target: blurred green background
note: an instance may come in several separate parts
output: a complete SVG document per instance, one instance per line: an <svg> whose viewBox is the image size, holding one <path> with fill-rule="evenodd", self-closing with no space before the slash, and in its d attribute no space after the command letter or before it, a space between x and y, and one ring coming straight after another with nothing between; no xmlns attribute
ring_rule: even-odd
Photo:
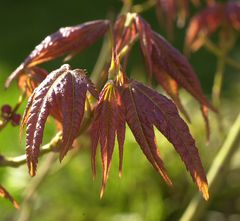
<svg viewBox="0 0 240 221"><path fill-rule="evenodd" d="M52 168L34 193L27 210L30 214L30 221L51 221L56 220L83 221L151 221L178 220L197 190L179 157L169 143L157 131L156 134L163 159L174 184L174 188L169 188L148 162L133 138L131 132L127 130L124 153L123 178L118 178L118 153L116 148L109 179L103 199L99 199L101 180L101 164L98 157L98 172L96 180L92 179L89 148L90 142L88 136L80 137L81 147L64 160L61 166L58 161L52 164ZM96 19L101 19L111 16L116 16L122 5L120 0L89 1L57 0L47 1L13 0L11 1L1 1L0 6L0 105L7 103L14 105L17 101L19 93L15 83L6 91L2 88L6 78L23 60L36 45L47 35L54 32L61 27L74 25ZM225 131L219 131L215 115L210 112L210 118L212 135L210 143L206 146L204 124L197 103L185 92L181 90L181 97L192 120L190 129L196 140L204 167L207 171L211 164L239 110L240 98L240 72L228 67L225 73L222 95L222 104L220 110ZM202 216L201 220L218 221L224 220L235 221L240 220L240 154L238 150L231 161L228 172L222 174L224 178L223 182L219 184L219 190L211 198L207 209ZM36 178L29 177L26 165L16 168L0 168L0 183L8 189L21 205L31 189ZM189 59L198 74L204 90L209 99L216 65L216 58L202 48ZM7 156L17 156L24 153L24 137L21 142L18 134L20 130L9 125L0 134L0 154ZM101 40L98 43L73 59L70 63L73 67L86 68L90 74L98 57L101 46ZM131 55L128 73L134 78L144 82L146 77L142 58L137 45ZM24 212L15 210L8 201L0 199L0 220L20 220L20 215ZM149 21L154 29L165 36L165 32L158 24L154 9L143 14L143 17ZM182 51L184 39L185 29L175 29L173 45ZM55 128L50 120L45 131L44 143L47 143L56 132ZM50 71L58 67L62 62L62 58L44 65ZM231 55L240 61L240 47L239 40ZM44 166L47 159L46 155L39 160L39 170ZM20 110L21 114L25 107Z"/></svg>

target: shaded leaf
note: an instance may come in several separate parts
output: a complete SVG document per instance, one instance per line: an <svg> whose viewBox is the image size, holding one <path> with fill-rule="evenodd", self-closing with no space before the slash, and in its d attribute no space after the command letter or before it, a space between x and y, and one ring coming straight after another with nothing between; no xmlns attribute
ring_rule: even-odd
<svg viewBox="0 0 240 221"><path fill-rule="evenodd" d="M50 73L45 79L34 91L30 98L23 117L22 123L27 125L26 134L26 145L27 161L30 175L34 176L36 172L38 158L42 141L45 123L49 114L54 115L56 112L60 119L63 129L62 138L62 142L60 148L60 159L61 161L70 148L74 140L77 136L79 132L81 123L83 117L86 95L87 89L95 96L97 96L94 86L86 76L83 70L79 69L71 70L69 65L64 65L60 68Z"/></svg>
<svg viewBox="0 0 240 221"><path fill-rule="evenodd" d="M183 27L185 23L186 17L188 16L189 6L189 0L157 0L157 6L156 4L158 18L161 24L166 27L168 35L171 37L173 37L173 24L176 19L179 27Z"/></svg>
<svg viewBox="0 0 240 221"><path fill-rule="evenodd" d="M101 92L97 106L94 113L94 118L91 130L92 146L92 163L93 173L95 177L96 171L96 153L98 141L100 143L102 164L102 181L101 198L107 181L111 163L115 140L115 136L117 135L119 147L119 171L121 175L122 165L123 147L125 136L125 122L124 109L119 92L116 86L113 81L109 81L104 87Z"/></svg>
<svg viewBox="0 0 240 221"><path fill-rule="evenodd" d="M224 9L222 4L214 4L203 10L198 14L192 18L188 28L187 30L186 39L185 43L186 47L194 51L198 50L202 45L203 44L204 36L208 36L215 32L220 25L224 15Z"/></svg>
<svg viewBox="0 0 240 221"><path fill-rule="evenodd" d="M226 19L232 28L236 29L238 32L240 29L240 3L239 1L231 2L231 1L227 3L225 7L225 13L227 18Z"/></svg>
<svg viewBox="0 0 240 221"><path fill-rule="evenodd" d="M16 209L19 209L19 205L18 204L14 199L5 188L1 185L0 186L0 197L4 198L10 201Z"/></svg>
<svg viewBox="0 0 240 221"><path fill-rule="evenodd" d="M96 42L99 38L103 36L107 30L109 26L109 20L95 20L97 21L87 22L76 26L60 28L58 31L48 36L37 46L35 48L19 67L9 76L5 84L7 88L13 80L21 75L26 67L31 67L36 65L47 61L52 60L67 53L72 53L74 54L79 53Z"/></svg>
<svg viewBox="0 0 240 221"><path fill-rule="evenodd" d="M197 148L196 148L194 139L193 139L185 122L181 119L175 106L170 100L151 89L135 81L130 81L128 86L124 89L123 100L127 111L126 116L127 122L137 142L138 142L144 153L153 166L163 177L167 183L171 184L171 182L167 175L163 165L163 163L159 155L155 141L153 126L156 126L159 131L171 142L185 164L198 188L202 192L205 199L208 199L208 189L206 176L200 160Z"/></svg>

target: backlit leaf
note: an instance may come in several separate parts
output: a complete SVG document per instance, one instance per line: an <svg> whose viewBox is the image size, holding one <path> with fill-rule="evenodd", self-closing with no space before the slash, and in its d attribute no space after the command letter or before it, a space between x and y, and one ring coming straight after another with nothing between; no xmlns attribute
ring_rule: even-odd
<svg viewBox="0 0 240 221"><path fill-rule="evenodd" d="M29 100L22 122L27 125L26 134L26 143L27 161L30 175L34 176L36 172L38 158L42 141L45 123L49 114L53 115L57 113L57 115L62 124L62 143L60 147L60 159L61 161L70 148L74 140L77 136L79 132L81 123L83 117L86 95L87 89L95 96L97 96L95 89L90 81L86 76L83 70L79 69L71 70L69 65L64 65L60 68L50 73L45 79L34 91Z"/></svg>
<svg viewBox="0 0 240 221"><path fill-rule="evenodd" d="M48 36L37 46L35 48L19 67L10 75L5 84L7 88L13 80L23 74L23 70L28 67L31 67L36 65L47 61L52 60L67 53L75 53L73 54L79 53L96 42L99 38L103 36L107 30L109 26L109 20L95 20L97 21L88 22L75 26L61 28L56 32Z"/></svg>
<svg viewBox="0 0 240 221"><path fill-rule="evenodd" d="M124 89L123 100L127 111L126 116L127 122L136 140L139 144L148 159L154 167L163 177L168 184L172 184L167 175L163 165L163 163L159 155L155 141L153 126L154 126L171 142L185 164L193 179L202 193L204 198L208 200L208 192L207 181L195 143L194 139L193 139L185 122L181 119L175 106L170 100L151 89L135 81L130 81L127 87Z"/></svg>
<svg viewBox="0 0 240 221"><path fill-rule="evenodd" d="M212 110L216 111L214 107L208 102L203 92L199 81L194 71L186 58L176 49L171 46L164 38L157 34L158 33L153 32L153 46L152 61L154 65L158 68L162 69L177 82L179 86L180 86L186 90L196 99L197 99L201 106L204 106L204 112L202 112L206 123L207 131L207 137L209 137L209 127L206 114L208 108L212 109Z"/></svg>
<svg viewBox="0 0 240 221"><path fill-rule="evenodd" d="M157 81L162 87L170 97L171 97L175 104L188 121L189 122L191 121L187 112L183 106L181 101L179 97L179 87L177 82L172 78L162 69L161 69L155 65L153 67L153 71Z"/></svg>
<svg viewBox="0 0 240 221"><path fill-rule="evenodd" d="M125 135L125 122L124 109L119 92L116 86L113 81L109 81L104 87L101 93L97 106L95 110L94 118L91 131L92 143L92 165L94 177L96 173L96 151L98 142L100 143L102 164L102 182L101 197L102 197L104 190L108 177L109 172L114 148L115 137L117 134L119 146L119 171L121 175L122 165L123 147Z"/></svg>

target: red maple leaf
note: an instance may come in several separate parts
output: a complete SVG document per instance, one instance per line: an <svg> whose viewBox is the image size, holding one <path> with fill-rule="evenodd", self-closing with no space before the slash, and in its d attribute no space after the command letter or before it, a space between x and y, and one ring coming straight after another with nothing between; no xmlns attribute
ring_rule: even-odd
<svg viewBox="0 0 240 221"><path fill-rule="evenodd" d="M212 4L204 10L200 11L197 15L192 18L187 31L186 38L186 47L191 50L194 51L198 50L204 43L204 36L209 36L213 33L221 26L222 31L229 32L229 29L240 30L240 2L232 2L230 1L226 3L220 3Z"/></svg>
<svg viewBox="0 0 240 221"><path fill-rule="evenodd" d="M117 87L113 81L108 81L110 82L106 83L100 94L98 103L94 112L94 117L91 131L92 143L92 164L94 176L96 173L96 158L96 152L98 141L99 141L101 149L102 167L103 174L102 183L101 197L102 197L104 190L108 177L113 152L114 148L115 136L117 135L119 146L119 172L121 175L122 165L123 149L125 134L125 112L124 108L119 91Z"/></svg>
<svg viewBox="0 0 240 221"><path fill-rule="evenodd" d="M60 28L58 31L48 36L38 45L35 48L19 67L9 76L5 84L7 88L13 80L23 74L25 68L29 68L28 69L32 67L47 61L52 60L67 53L71 54L66 58L69 59L76 54L81 52L85 49L90 46L94 43L101 37L105 34L109 27L109 20L97 20L95 21L87 22L80 25L69 27Z"/></svg>
<svg viewBox="0 0 240 221"><path fill-rule="evenodd" d="M27 160L30 176L35 176L37 165L40 149L39 149L42 142L43 133L46 121L49 114L56 116L56 114L58 119L62 124L62 142L60 148L60 159L61 161L71 147L74 140L78 135L81 123L83 117L86 95L87 90L95 96L97 96L94 86L86 76L83 70L79 69L71 70L69 65L64 65L60 68L50 73L45 79L34 91L29 100L23 117L22 124L27 126L26 133L26 144Z"/></svg>

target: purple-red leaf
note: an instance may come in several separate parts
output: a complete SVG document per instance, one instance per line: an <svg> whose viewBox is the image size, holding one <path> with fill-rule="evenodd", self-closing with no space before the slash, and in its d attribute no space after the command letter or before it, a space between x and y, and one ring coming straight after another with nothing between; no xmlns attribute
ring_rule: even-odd
<svg viewBox="0 0 240 221"><path fill-rule="evenodd" d="M185 122L181 119L175 106L170 100L151 89L135 81L130 81L124 90L123 97L124 104L126 108L126 116L127 122L136 140L139 144L148 159L154 167L170 185L171 182L167 175L163 165L163 163L159 155L155 141L153 126L156 126L159 131L171 142L185 164L198 188L202 192L205 199L208 199L208 189L206 176L194 141Z"/></svg>
<svg viewBox="0 0 240 221"><path fill-rule="evenodd" d="M172 78L162 69L161 69L155 65L153 67L153 72L155 76L157 81L162 87L170 97L171 97L175 104L181 112L184 115L188 122L190 122L190 120L189 116L187 112L183 106L181 101L179 97L179 87L177 82Z"/></svg>
<svg viewBox="0 0 240 221"><path fill-rule="evenodd" d="M18 86L24 93L25 91L28 98L33 92L36 87L45 79L48 74L49 73L45 70L39 67L35 66L28 69L25 69L24 74L19 77L18 82Z"/></svg>
<svg viewBox="0 0 240 221"><path fill-rule="evenodd" d="M202 107L202 111L204 105L204 110L206 111L202 112L206 123L207 131L207 137L209 137L209 127L206 114L208 108L212 109L212 110L216 111L214 107L208 102L203 92L199 81L194 71L188 61L178 50L174 48L162 37L158 33L153 32L153 41L152 39L153 47L152 59L153 65L157 68L162 69L177 82L177 84L189 92L194 98L198 100Z"/></svg>
<svg viewBox="0 0 240 221"><path fill-rule="evenodd" d="M16 209L19 209L19 205L18 204L14 199L5 188L1 185L0 186L0 197L4 198L10 201Z"/></svg>
<svg viewBox="0 0 240 221"><path fill-rule="evenodd" d="M150 25L146 22L139 16L136 16L135 21L136 25L139 35L141 47L147 68L150 78L151 80L152 74L152 60L151 56L152 52L152 31Z"/></svg>
<svg viewBox="0 0 240 221"><path fill-rule="evenodd" d="M123 147L125 136L125 122L124 109L119 92L116 86L113 81L109 81L104 87L100 94L100 97L94 114L94 118L91 131L92 143L92 163L93 173L95 177L96 171L96 153L98 141L100 143L102 164L102 187L100 196L102 197L104 190L108 177L113 152L114 148L115 136L117 135L119 146L119 171L121 175L122 165Z"/></svg>
<svg viewBox="0 0 240 221"><path fill-rule="evenodd" d="M224 15L223 12L223 5L221 4L215 4L211 6L202 11L191 19L191 21L187 30L186 39L185 44L187 48L193 50L191 51L195 51L199 49L202 45L204 40L203 36L208 36L215 32L216 30L220 25Z"/></svg>
<svg viewBox="0 0 240 221"><path fill-rule="evenodd" d="M69 65L64 65L60 68L50 73L45 79L34 91L30 98L23 117L22 123L27 125L26 134L26 143L27 161L30 175L34 176L36 172L38 158L42 141L45 123L49 114L58 116L60 121L62 124L62 142L60 148L60 159L61 161L70 148L74 140L77 136L79 132L81 123L83 117L86 95L88 89L92 94L96 96L96 92L94 87L90 81L86 76L83 70L79 69L71 70Z"/></svg>
<svg viewBox="0 0 240 221"><path fill-rule="evenodd" d="M126 46L127 46L136 39L137 35L137 31L135 26L133 22L130 25L129 23L126 27L126 17L125 15L121 15L116 21L114 25L114 36L115 50L117 54L121 52L122 49Z"/></svg>
<svg viewBox="0 0 240 221"><path fill-rule="evenodd" d="M221 26L224 31L228 33L230 29L234 29L238 31L240 30L240 3L236 1L229 1L226 3L222 3L208 4L210 6L201 11L195 16L192 18L187 31L185 44L186 44L187 49L194 51L198 50L204 43L204 37L209 36L217 30Z"/></svg>
<svg viewBox="0 0 240 221"><path fill-rule="evenodd" d="M109 26L109 20L95 20L97 21L87 22L76 26L60 28L58 31L48 36L37 46L35 48L20 66L10 75L5 84L7 88L13 80L18 77L22 74L25 68L34 66L41 63L54 59L67 53L75 54L79 53L96 42L99 38L103 36L107 30Z"/></svg>

